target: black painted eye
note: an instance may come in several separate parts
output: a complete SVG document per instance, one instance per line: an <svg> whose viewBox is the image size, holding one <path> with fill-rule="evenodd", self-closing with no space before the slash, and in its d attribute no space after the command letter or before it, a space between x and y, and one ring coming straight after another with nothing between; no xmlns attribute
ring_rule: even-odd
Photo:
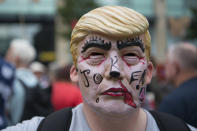
<svg viewBox="0 0 197 131"><path fill-rule="evenodd" d="M134 65L138 63L139 62L139 58L137 54L135 53L128 53L124 55L123 54L123 58L126 63L130 65Z"/></svg>
<svg viewBox="0 0 197 131"><path fill-rule="evenodd" d="M123 56L136 56L136 54L134 53L128 53Z"/></svg>
<svg viewBox="0 0 197 131"><path fill-rule="evenodd" d="M90 56L94 56L103 55L102 53L94 52L93 51L90 55Z"/></svg>
<svg viewBox="0 0 197 131"><path fill-rule="evenodd" d="M104 62L105 57L103 53L99 52L94 52L90 53L90 54L88 58L90 59L88 59L88 63L92 65L97 65L101 63L103 60Z"/></svg>

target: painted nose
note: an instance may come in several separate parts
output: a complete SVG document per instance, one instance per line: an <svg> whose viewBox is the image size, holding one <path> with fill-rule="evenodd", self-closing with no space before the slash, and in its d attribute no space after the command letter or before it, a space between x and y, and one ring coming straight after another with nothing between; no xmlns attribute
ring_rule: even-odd
<svg viewBox="0 0 197 131"><path fill-rule="evenodd" d="M120 76L120 72L116 71L111 71L110 74L111 77L114 78L119 78Z"/></svg>
<svg viewBox="0 0 197 131"><path fill-rule="evenodd" d="M111 78L120 78L120 74L121 76L120 71L120 67L118 65L118 57L117 56L113 58L111 58L111 68L109 74Z"/></svg>

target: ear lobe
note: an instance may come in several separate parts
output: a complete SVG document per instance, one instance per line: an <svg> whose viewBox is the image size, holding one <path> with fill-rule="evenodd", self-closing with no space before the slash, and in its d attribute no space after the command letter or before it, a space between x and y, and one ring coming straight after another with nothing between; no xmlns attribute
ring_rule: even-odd
<svg viewBox="0 0 197 131"><path fill-rule="evenodd" d="M148 84L151 82L153 70L153 66L152 62L149 61L148 64L146 75L145 80L147 85Z"/></svg>
<svg viewBox="0 0 197 131"><path fill-rule="evenodd" d="M77 83L78 81L78 76L76 67L73 65L72 66L70 70L70 77L73 82Z"/></svg>

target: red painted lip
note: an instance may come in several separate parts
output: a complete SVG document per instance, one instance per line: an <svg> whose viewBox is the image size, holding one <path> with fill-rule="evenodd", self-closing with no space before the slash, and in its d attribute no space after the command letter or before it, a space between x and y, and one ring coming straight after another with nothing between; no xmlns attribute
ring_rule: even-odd
<svg viewBox="0 0 197 131"><path fill-rule="evenodd" d="M116 96L124 96L127 91L122 88L111 88L107 90L103 93L101 94L103 95Z"/></svg>
<svg viewBox="0 0 197 131"><path fill-rule="evenodd" d="M124 96L124 102L129 105L135 108L137 108L137 105L134 103L133 98L131 94L123 84L120 80L119 84L120 83L121 88L111 88L107 90L103 93L102 94L102 95L117 96Z"/></svg>

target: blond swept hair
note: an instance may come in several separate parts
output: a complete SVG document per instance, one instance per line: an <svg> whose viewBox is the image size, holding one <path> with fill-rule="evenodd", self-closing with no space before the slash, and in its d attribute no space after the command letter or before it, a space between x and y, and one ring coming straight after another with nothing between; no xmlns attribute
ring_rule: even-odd
<svg viewBox="0 0 197 131"><path fill-rule="evenodd" d="M77 62L78 53L77 51L79 43L83 40L84 40L87 35L92 34L98 34L113 38L120 39L130 38L133 37L143 34L145 35L144 44L145 42L145 52L148 60L149 60L150 54L151 44L151 40L150 35L148 30L149 24L146 18L141 14L131 9L125 7L117 6L102 6L104 7L97 8L85 14L80 18L72 32L71 39L70 48L75 66L76 66Z"/></svg>

